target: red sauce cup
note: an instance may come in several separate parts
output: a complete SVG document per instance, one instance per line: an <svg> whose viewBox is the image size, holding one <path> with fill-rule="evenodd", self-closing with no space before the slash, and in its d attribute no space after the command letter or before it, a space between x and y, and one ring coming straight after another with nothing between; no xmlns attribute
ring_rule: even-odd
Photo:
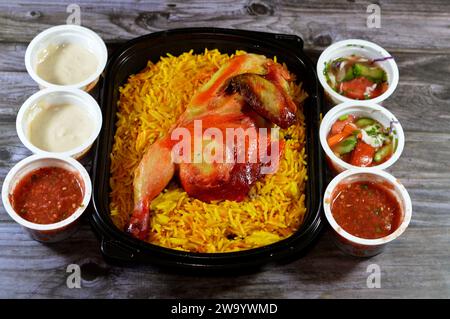
<svg viewBox="0 0 450 319"><path fill-rule="evenodd" d="M72 158L68 157L38 155L34 155L24 159L15 165L8 173L4 181L2 189L2 202L9 216L30 233L31 237L37 241L49 243L58 242L65 239L74 233L78 228L80 217L83 213L88 205L91 197L91 181L89 175L84 167L79 162ZM42 167L59 167L75 173L82 183L83 199L81 204L74 213L65 219L56 223L48 224L39 224L31 222L21 217L13 208L10 201L10 196L21 179L31 172Z"/></svg>
<svg viewBox="0 0 450 319"><path fill-rule="evenodd" d="M400 236L406 229L410 223L412 212L412 205L410 197L404 186L392 175L384 171L377 169L358 168L344 171L335 177L330 183L325 191L324 202L324 207L325 215L333 231L333 237L336 244L341 250L350 255L361 257L370 257L381 253L387 244ZM396 230L387 236L375 239L368 239L356 237L343 229L336 221L331 210L332 203L337 193L338 186L358 181L379 183L397 199L400 205L401 212L400 223Z"/></svg>

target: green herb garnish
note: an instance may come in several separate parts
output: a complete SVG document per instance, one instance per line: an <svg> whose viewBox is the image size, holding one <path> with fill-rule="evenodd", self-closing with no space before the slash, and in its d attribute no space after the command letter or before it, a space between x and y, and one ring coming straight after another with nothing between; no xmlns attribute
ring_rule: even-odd
<svg viewBox="0 0 450 319"><path fill-rule="evenodd" d="M368 130L366 130L366 133L370 136L374 137L378 135L378 130L374 127L373 127Z"/></svg>

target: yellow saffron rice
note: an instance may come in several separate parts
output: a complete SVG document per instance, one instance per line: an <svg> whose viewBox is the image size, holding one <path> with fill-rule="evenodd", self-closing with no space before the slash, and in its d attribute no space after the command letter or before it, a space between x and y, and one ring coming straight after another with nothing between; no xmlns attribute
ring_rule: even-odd
<svg viewBox="0 0 450 319"><path fill-rule="evenodd" d="M286 140L279 168L275 174L263 176L252 188L247 198L241 202L225 201L206 203L190 197L186 193L176 181L172 181L168 186L151 204L151 231L148 242L169 248L187 251L208 253L238 251L267 245L292 235L302 224L306 210L305 205L306 158L305 149L305 130L304 117L300 106L297 123L286 130L280 129L280 137ZM133 172L147 148L157 139L165 135L183 112L197 89L209 80L212 74L232 57L217 50L205 51L201 54L195 54L191 51L184 53L177 57L168 54L155 64L151 62L140 73L130 76L126 84L120 88L120 99L118 108L115 139L111 156L110 201L111 217L118 228L123 229L128 220L133 208ZM291 88L297 104L301 105L306 96L300 85L292 83Z"/></svg>

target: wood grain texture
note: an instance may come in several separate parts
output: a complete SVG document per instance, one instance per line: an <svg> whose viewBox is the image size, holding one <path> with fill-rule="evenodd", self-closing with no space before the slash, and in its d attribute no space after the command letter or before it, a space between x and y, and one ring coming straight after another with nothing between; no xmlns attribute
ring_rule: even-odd
<svg viewBox="0 0 450 319"><path fill-rule="evenodd" d="M395 93L384 105L398 117L406 133L406 145L403 155L390 171L404 183L412 197L414 210L410 227L400 239L390 244L384 253L370 259L357 259L346 256L335 247L328 229L307 255L289 263L270 264L251 274L206 276L181 274L147 265L128 267L107 264L100 255L99 244L86 220L78 232L67 241L53 245L43 245L34 241L0 208L0 298L198 298L344 298L397 298L450 297L450 195L450 85L450 54L450 3L446 1L379 1L382 9L382 29L370 30L365 28L365 10L369 1L261 1L190 1L150 2L96 1L76 1L82 6L82 23L100 33L112 51L118 43L142 34L168 28L198 26L217 26L299 34L305 39L309 55L316 60L323 47L336 40L359 37L373 40L391 50L400 68L400 83ZM36 33L52 25L64 23L67 15L60 1L11 1L0 3L0 155L0 184L13 165L31 153L21 145L15 131L15 117L20 106L38 87L25 72L23 58L27 44ZM82 289L68 289L66 267L73 263L81 265ZM367 289L367 265L378 264L382 270L381 289Z"/></svg>
<svg viewBox="0 0 450 319"><path fill-rule="evenodd" d="M399 47L412 50L445 49L450 48L450 30L449 26L450 6L448 2L435 0L428 2L418 0L412 1L378 1L381 8L381 29L366 29L367 7L373 1L271 1L237 0L209 1L205 0L185 1L140 1L136 2L126 1L76 1L80 5L82 25L91 28L102 36L107 42L116 42L151 32L173 28L210 26L298 34L304 39L308 48L322 48L335 41L350 38L365 38L376 42L388 49ZM39 32L51 26L65 23L69 14L66 11L67 4L74 1L9 1L0 3L0 40L11 42L28 42Z"/></svg>
<svg viewBox="0 0 450 319"><path fill-rule="evenodd" d="M401 239L393 243L382 255L369 259L358 259L345 256L335 248L328 233L323 236L320 241L307 256L287 264L275 264L262 268L257 273L228 276L183 275L165 271L151 266L142 266L127 268L106 264L99 255L97 242L88 227L84 227L73 237L64 243L48 246L31 241L19 227L10 227L2 222L0 229L2 248L0 255L1 266L0 279L2 286L0 297L39 298L43 297L62 298L88 298L92 297L107 298L119 297L126 298L265 298L330 298L353 297L375 298L388 297L434 297L439 298L448 296L449 279L447 266L450 261L448 256L440 254L447 249L448 227L426 227L413 224ZM66 285L66 266L73 263L81 266L82 279L82 289L68 289ZM366 285L368 265L376 263L381 267L382 275L381 289L368 289ZM429 247L430 240L437 244L431 249L424 249L419 252L418 247ZM418 239L419 232L422 243Z"/></svg>

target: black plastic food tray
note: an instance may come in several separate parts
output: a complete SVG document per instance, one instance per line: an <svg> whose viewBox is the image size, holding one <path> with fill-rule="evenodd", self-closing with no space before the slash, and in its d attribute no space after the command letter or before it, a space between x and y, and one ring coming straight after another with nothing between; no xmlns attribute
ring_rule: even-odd
<svg viewBox="0 0 450 319"><path fill-rule="evenodd" d="M295 256L306 249L318 235L322 225L321 208L324 180L324 167L319 145L319 117L321 110L321 102L318 81L314 66L303 51L303 41L295 35L290 35L212 28L186 28L153 33L131 40L117 50L108 63L100 95L100 103L103 115L103 125L97 143L93 171L93 202L95 210L91 217L92 225L100 237L102 254L108 259L130 262L148 262L164 266L217 270L253 267L284 258ZM303 224L299 230L289 238L264 247L237 252L225 253L191 253L165 248L134 239L115 226L110 218L109 201L110 157L115 131L117 103L119 96L119 87L123 85L131 74L137 73L145 67L148 60L156 62L159 58L167 53L177 55L192 49L199 54L206 49L218 49L222 52L234 53L237 49L272 57L276 56L279 62L286 63L290 71L296 74L298 81L302 81L305 89L309 95L304 107L307 130L307 170L306 201L307 213Z"/></svg>

